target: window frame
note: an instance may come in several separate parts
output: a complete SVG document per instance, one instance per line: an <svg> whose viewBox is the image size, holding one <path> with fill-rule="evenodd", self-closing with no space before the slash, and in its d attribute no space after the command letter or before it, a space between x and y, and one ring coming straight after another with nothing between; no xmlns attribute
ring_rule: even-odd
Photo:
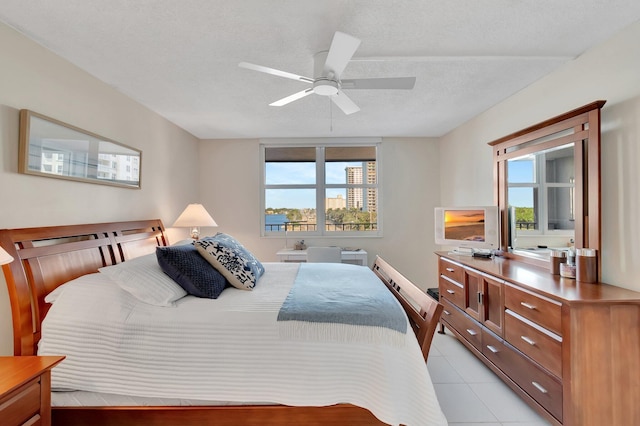
<svg viewBox="0 0 640 426"><path fill-rule="evenodd" d="M382 202L381 143L381 138L333 138L327 139L319 138L317 139L264 139L260 141L260 212L261 237L272 238L298 238L303 239L308 237L319 238L367 238L383 236ZM362 188L364 192L369 188L375 188L377 192L377 205L376 209L377 219L377 229L366 231L327 231L324 226L316 226L316 231L296 231L286 235L281 231L266 231L266 189L315 189L316 203L316 225L326 222L326 189L347 189L351 188ZM374 147L376 160L376 183L349 184L345 183L331 184L326 183L325 168L325 149L332 147L366 147ZM266 184L266 149L271 148L297 148L300 147L315 147L316 156L315 160L316 180L315 184Z"/></svg>

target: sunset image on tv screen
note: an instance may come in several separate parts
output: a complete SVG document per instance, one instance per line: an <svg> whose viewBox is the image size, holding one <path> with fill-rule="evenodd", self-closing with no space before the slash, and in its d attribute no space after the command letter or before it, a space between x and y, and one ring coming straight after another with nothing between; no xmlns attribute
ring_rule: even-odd
<svg viewBox="0 0 640 426"><path fill-rule="evenodd" d="M485 242L485 219L483 210L445 210L445 226L444 235L446 239L454 240L475 241Z"/></svg>

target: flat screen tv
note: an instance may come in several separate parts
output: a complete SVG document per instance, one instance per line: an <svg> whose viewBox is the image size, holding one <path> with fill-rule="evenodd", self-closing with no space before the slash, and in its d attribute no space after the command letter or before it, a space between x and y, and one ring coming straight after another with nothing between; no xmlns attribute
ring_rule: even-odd
<svg viewBox="0 0 640 426"><path fill-rule="evenodd" d="M499 212L497 206L480 206L476 207L435 207L435 244L456 247L460 252L471 253L475 251L489 251L499 249L500 245L499 236Z"/></svg>

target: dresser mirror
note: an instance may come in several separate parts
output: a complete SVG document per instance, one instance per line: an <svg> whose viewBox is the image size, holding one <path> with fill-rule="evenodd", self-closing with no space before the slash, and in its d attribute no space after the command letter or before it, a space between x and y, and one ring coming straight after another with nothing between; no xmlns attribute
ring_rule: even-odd
<svg viewBox="0 0 640 426"><path fill-rule="evenodd" d="M507 245L514 251L522 251L527 254L543 258L548 257L549 250L553 248L566 248L574 244L575 238L575 187L574 142L507 160L507 188L508 212Z"/></svg>
<svg viewBox="0 0 640 426"><path fill-rule="evenodd" d="M500 211L501 249L510 257L543 265L548 264L551 250L571 247L600 249L600 110L606 101L597 101L489 143L493 147L494 165L494 196Z"/></svg>

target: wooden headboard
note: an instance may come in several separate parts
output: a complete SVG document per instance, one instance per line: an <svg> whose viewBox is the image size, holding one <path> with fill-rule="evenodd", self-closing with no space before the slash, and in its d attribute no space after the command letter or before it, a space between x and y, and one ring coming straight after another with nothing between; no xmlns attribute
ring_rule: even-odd
<svg viewBox="0 0 640 426"><path fill-rule="evenodd" d="M119 263L129 259L154 252L156 247L169 245L160 219L64 226L0 230L0 244L15 260L11 263L2 267L7 284L12 313L15 355L35 355L40 337L40 326L50 306L44 302L45 296L62 284L85 274L97 272L98 268Z"/></svg>

